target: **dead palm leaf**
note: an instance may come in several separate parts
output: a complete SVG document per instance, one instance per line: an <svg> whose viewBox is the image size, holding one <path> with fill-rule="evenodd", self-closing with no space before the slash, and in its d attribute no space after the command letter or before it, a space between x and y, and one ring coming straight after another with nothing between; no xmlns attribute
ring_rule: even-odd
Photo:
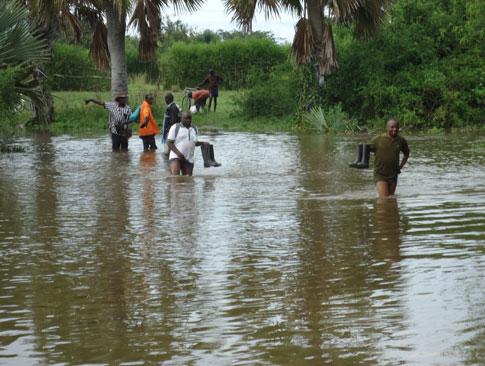
<svg viewBox="0 0 485 366"><path fill-rule="evenodd" d="M324 26L324 30L322 42L321 53L321 57L319 57L319 69L320 75L329 75L338 68L338 62L336 57L336 53L334 39L331 25L327 23Z"/></svg>
<svg viewBox="0 0 485 366"><path fill-rule="evenodd" d="M291 53L293 56L297 65L302 65L310 63L313 54L314 46L314 38L311 25L309 20L303 17L297 23L295 27L295 34L292 45L291 49Z"/></svg>
<svg viewBox="0 0 485 366"><path fill-rule="evenodd" d="M109 60L110 60L109 52L107 42L107 29L105 25L101 20L93 24L93 33L91 45L89 53L90 57L94 60L99 68L103 70L108 69L110 64Z"/></svg>

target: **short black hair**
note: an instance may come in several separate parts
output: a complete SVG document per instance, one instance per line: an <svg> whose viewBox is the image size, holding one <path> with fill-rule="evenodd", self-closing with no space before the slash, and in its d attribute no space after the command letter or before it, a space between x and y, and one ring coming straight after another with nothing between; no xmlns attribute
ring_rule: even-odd
<svg viewBox="0 0 485 366"><path fill-rule="evenodd" d="M165 95L165 99L166 103L169 103L173 101L174 99L174 97L172 93L171 92L167 92Z"/></svg>
<svg viewBox="0 0 485 366"><path fill-rule="evenodd" d="M149 93L145 95L145 100L150 99L154 99L154 97L152 93Z"/></svg>

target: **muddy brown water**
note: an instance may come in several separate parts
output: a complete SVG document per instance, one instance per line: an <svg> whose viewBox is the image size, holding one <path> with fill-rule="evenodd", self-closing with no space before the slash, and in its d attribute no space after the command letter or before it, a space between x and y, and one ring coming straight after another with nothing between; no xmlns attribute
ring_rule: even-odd
<svg viewBox="0 0 485 366"><path fill-rule="evenodd" d="M359 138L231 133L201 137L215 144L216 159L224 165L204 170L198 151L194 178L171 178L160 154L142 154L140 139L131 139L129 153L112 154L107 136L96 138L52 137L40 134L23 140L27 152L0 155L0 365L441 365L485 365L485 139L479 135L407 136L412 151L410 161L399 178L397 197L383 202L377 200L370 170L361 171L348 168Z"/></svg>

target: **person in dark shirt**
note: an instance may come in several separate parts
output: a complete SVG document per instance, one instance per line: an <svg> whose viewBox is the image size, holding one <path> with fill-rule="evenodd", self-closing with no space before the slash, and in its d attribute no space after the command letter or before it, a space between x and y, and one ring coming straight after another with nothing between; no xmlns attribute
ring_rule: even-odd
<svg viewBox="0 0 485 366"><path fill-rule="evenodd" d="M174 101L174 97L171 92L167 92L165 96L165 101L167 105L167 108L165 112L163 125L162 136L163 151L167 158L170 150L166 142L168 133L172 125L181 122L181 115L180 117L181 112L180 108Z"/></svg>
<svg viewBox="0 0 485 366"><path fill-rule="evenodd" d="M407 141L403 137L399 136L399 123L397 119L391 119L387 122L386 129L386 133L373 138L370 145L370 151L375 152L374 165L374 178L379 196L383 198L388 196L394 194L397 186L398 176L406 163L409 157L410 152ZM403 158L400 162L400 153L403 152Z"/></svg>
<svg viewBox="0 0 485 366"><path fill-rule="evenodd" d="M211 69L210 71L209 69L209 73L207 76L199 86L200 87L205 86L203 85L208 84L208 89L210 94L208 108L209 112L211 107L212 101L214 101L214 112L216 111L218 94L218 90L219 84L223 83L223 79L219 75L215 74L215 71Z"/></svg>

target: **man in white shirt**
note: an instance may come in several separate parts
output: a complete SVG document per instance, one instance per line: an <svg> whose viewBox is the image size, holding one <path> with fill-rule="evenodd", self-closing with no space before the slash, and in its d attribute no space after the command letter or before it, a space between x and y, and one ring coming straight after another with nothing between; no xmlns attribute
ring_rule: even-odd
<svg viewBox="0 0 485 366"><path fill-rule="evenodd" d="M198 141L197 130L192 125L192 116L190 112L182 112L182 124L173 124L168 133L167 140L167 144L170 150L169 159L170 169L172 175L179 175L179 174L192 176L193 171L195 146L208 145L207 142Z"/></svg>

